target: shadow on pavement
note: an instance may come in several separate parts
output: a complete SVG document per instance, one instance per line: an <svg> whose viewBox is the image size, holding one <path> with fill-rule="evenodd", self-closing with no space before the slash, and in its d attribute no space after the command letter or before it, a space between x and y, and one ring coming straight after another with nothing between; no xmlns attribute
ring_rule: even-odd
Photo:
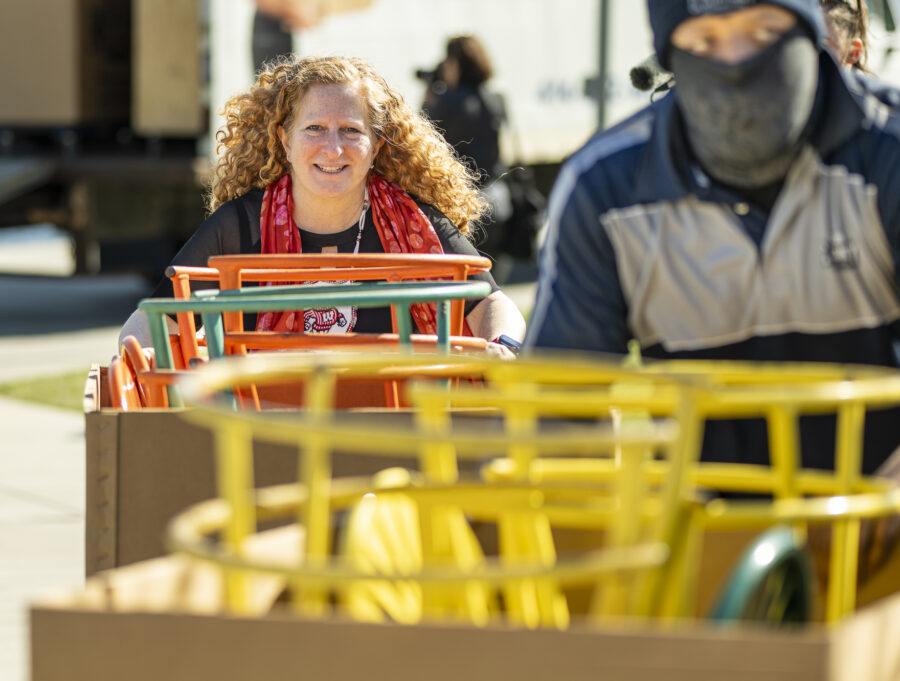
<svg viewBox="0 0 900 681"><path fill-rule="evenodd" d="M136 307L137 302L151 294L153 286L145 279L136 275L106 275L61 277L0 274L0 336L38 335L83 330L121 325Z"/></svg>

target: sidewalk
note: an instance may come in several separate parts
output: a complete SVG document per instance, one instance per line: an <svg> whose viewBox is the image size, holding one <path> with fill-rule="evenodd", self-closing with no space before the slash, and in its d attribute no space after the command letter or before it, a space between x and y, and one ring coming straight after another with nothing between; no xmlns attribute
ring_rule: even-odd
<svg viewBox="0 0 900 681"><path fill-rule="evenodd" d="M28 603L40 593L81 584L84 576L85 464L85 436L84 417L80 412L42 406L0 397L0 681L26 681L29 677ZM82 370L86 379L91 363L107 363L115 350L119 326L65 333L0 337L0 382L57 375Z"/></svg>
<svg viewBox="0 0 900 681"><path fill-rule="evenodd" d="M82 584L84 576L85 464L84 416L78 412L40 406L0 397L0 681L27 681L30 676L28 619L28 605L38 594ZM91 363L107 363L116 350L118 330L139 299L149 294L149 285L137 276L63 277L67 265L65 249L53 239L12 241L5 235L0 246L0 328L0 383L81 371L86 376ZM37 276L15 274L15 270L43 273Z"/></svg>
<svg viewBox="0 0 900 681"><path fill-rule="evenodd" d="M81 584L84 573L84 525L85 493L84 468L84 418L77 412L31 405L0 397L0 537L0 681L24 681L29 678L27 608L32 598L42 591Z"/></svg>
<svg viewBox="0 0 900 681"><path fill-rule="evenodd" d="M115 326L64 333L22 336L0 336L0 384L33 378L55 376L74 371L84 371L85 377L92 363L108 364L112 356L117 353L117 340L120 327Z"/></svg>

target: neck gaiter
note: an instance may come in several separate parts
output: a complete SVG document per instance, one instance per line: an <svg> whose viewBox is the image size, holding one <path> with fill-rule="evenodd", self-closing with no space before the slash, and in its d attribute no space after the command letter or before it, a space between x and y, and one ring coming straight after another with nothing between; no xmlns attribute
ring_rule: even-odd
<svg viewBox="0 0 900 681"><path fill-rule="evenodd" d="M671 47L670 60L676 79L676 100L683 117L690 148L705 171L720 182L736 187L756 188L783 180L800 148L813 110L818 80L818 51L802 27L797 26L759 54L736 64L729 64L691 54L675 47Z"/></svg>

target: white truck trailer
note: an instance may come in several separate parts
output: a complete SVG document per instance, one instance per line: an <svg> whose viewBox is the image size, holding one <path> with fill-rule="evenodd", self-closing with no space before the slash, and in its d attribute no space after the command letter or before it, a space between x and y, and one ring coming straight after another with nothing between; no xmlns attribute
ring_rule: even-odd
<svg viewBox="0 0 900 681"><path fill-rule="evenodd" d="M177 247L204 218L203 183L215 151L214 134L220 125L218 112L228 97L253 83L251 43L254 0L35 0L6 7L0 27L0 59L8 66L0 74L0 227L50 221L73 234L78 272L140 267L155 278ZM351 1L354 11L329 14L316 26L293 35L294 50L305 55L356 55L368 59L415 106L423 100L424 86L414 71L433 67L442 59L446 40L453 35L474 34L486 45L497 72L491 86L505 96L512 121L502 142L506 161L537 166L539 186L546 192L560 162L598 129L617 122L649 101L648 94L632 88L628 71L652 53L644 0L320 0L331 6ZM877 72L900 83L900 61L894 51L899 0L870 0L876 49L869 60Z"/></svg>

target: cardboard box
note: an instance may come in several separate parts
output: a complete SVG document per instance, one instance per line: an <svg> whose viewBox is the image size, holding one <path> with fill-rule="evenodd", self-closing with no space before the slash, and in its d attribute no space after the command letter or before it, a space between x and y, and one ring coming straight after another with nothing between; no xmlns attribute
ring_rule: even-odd
<svg viewBox="0 0 900 681"><path fill-rule="evenodd" d="M4 2L0 33L0 62L6 66L0 71L0 125L14 127L50 127L73 126L102 122L128 122L130 65L130 3L126 0L32 0L28 2Z"/></svg>
<svg viewBox="0 0 900 681"><path fill-rule="evenodd" d="M182 419L182 410L159 410L124 411L111 408L106 386L106 368L94 365L87 379L84 404L86 424L86 576L165 555L164 536L169 520L187 507L215 496L215 461L211 433ZM694 598L698 615L709 612L729 572L757 531L708 533L704 540ZM255 448L254 471L256 487L296 481L296 449L258 442ZM900 546L896 548L888 564L873 576L857 594L858 606L875 603L900 590ZM335 476L368 475L391 466L410 467L410 459L344 454L337 454L332 467ZM557 532L554 538L559 555L584 549L596 539L589 532ZM411 414L402 410L393 412L375 411L373 418L396 420L398 428L407 424ZM462 462L465 472L474 473L478 463Z"/></svg>
<svg viewBox="0 0 900 681"><path fill-rule="evenodd" d="M212 436L209 431L181 419L181 410L149 409L128 412L112 408L106 386L106 369L97 365L91 369L86 383L84 405L86 433L86 500L85 573L90 576L100 571L164 555L164 532L170 519L191 505L215 497L215 461ZM297 449L259 442L255 448L254 466L255 484L260 487L296 481ZM393 466L410 467L410 459L346 454L338 454L332 463L335 476L366 475ZM378 412L374 416L381 420L396 419L399 428L408 423L411 414L402 411Z"/></svg>
<svg viewBox="0 0 900 681"><path fill-rule="evenodd" d="M218 575L181 557L169 557L111 571L88 581L84 589L43 601L31 608L32 681L205 680L328 679L332 681L451 681L489 679L592 681L599 679L633 681L897 681L900 664L900 595L886 599L832 628L817 626L778 632L736 627L714 629L700 622L680 629L650 629L619 621L596 629L577 625L566 631L528 631L499 626L481 629L457 625L406 626L390 624L366 624L337 619L305 620L280 612L257 617L236 617L218 614Z"/></svg>
<svg viewBox="0 0 900 681"><path fill-rule="evenodd" d="M215 496L214 475L215 465L210 432L182 421L177 410L124 411L110 408L105 389L105 371L95 366L89 375L85 400L86 438L86 574L164 555L163 537L167 523L172 517L192 504ZM255 472L260 485L272 485L296 479L296 458L274 447L260 452Z"/></svg>

